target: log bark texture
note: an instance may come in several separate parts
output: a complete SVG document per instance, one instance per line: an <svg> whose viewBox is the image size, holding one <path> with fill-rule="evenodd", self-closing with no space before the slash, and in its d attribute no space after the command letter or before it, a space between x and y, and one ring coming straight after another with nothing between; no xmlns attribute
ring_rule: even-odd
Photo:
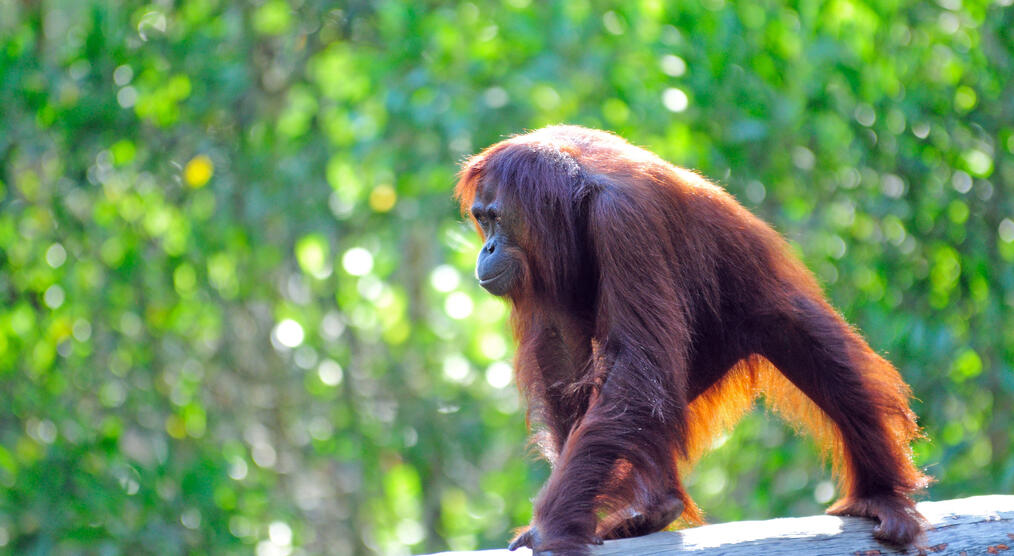
<svg viewBox="0 0 1014 556"><path fill-rule="evenodd" d="M770 555L838 555L883 556L900 554L915 555L949 555L1014 554L1014 495L990 495L959 499L918 503L918 508L931 525L919 547L900 550L878 543L872 536L873 520L853 517L817 516L723 523L676 531L666 531L644 536L607 542L592 549L595 556L694 554L741 556ZM526 548L513 552L501 549L469 552L443 552L441 556L528 556L532 553Z"/></svg>

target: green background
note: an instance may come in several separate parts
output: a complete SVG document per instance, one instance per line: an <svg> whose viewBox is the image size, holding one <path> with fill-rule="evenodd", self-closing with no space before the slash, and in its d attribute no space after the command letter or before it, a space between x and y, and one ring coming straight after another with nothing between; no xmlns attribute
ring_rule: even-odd
<svg viewBox="0 0 1014 556"><path fill-rule="evenodd" d="M0 1L0 550L23 554L387 554L503 546L512 528L528 522L531 499L548 472L526 447L523 408L508 374L513 347L502 303L479 289L470 273L478 243L449 196L462 158L510 134L560 121L610 129L718 182L788 237L838 307L909 380L928 440L916 444L916 458L937 480L926 496L937 499L1013 491L1014 382L1014 12L1010 0L665 2L323 2L316 0ZM777 419L757 410L687 478L688 489L714 521L818 513L835 494L813 445Z"/></svg>

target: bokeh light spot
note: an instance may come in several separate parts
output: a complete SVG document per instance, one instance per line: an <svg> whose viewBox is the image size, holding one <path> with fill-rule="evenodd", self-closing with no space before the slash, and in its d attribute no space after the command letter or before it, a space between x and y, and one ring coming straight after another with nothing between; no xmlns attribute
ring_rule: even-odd
<svg viewBox="0 0 1014 556"><path fill-rule="evenodd" d="M304 331L301 325L292 319L284 319L277 324L273 330L272 334L279 344L288 348L295 348L302 344L304 337Z"/></svg>
<svg viewBox="0 0 1014 556"><path fill-rule="evenodd" d="M279 521L274 521L269 526L269 540L273 543L280 546L289 546L292 542L292 532L290 527L286 523Z"/></svg>
<svg viewBox="0 0 1014 556"><path fill-rule="evenodd" d="M59 243L53 243L47 250L45 256L46 260L50 267L54 268L58 268L65 262L67 255L65 248Z"/></svg>
<svg viewBox="0 0 1014 556"><path fill-rule="evenodd" d="M491 332L482 335L479 344L480 350L484 356L490 359L498 359L506 355L508 347L505 338L500 334L495 332Z"/></svg>
<svg viewBox="0 0 1014 556"><path fill-rule="evenodd" d="M1014 222L1009 218L1004 218L998 227L998 233L1001 240L1007 243L1014 242Z"/></svg>
<svg viewBox="0 0 1014 556"><path fill-rule="evenodd" d="M184 168L183 175L184 180L187 185L192 188L200 188L207 184L213 175L214 171L214 166L212 160L207 155L198 155L191 159Z"/></svg>
<svg viewBox="0 0 1014 556"><path fill-rule="evenodd" d="M430 283L433 288L440 292L450 292L457 288L460 284L460 275L456 269L449 265L440 265L433 270L430 275Z"/></svg>
<svg viewBox="0 0 1014 556"><path fill-rule="evenodd" d="M510 384L513 372L510 365L502 361L499 361L490 365L487 369L485 375L486 380L489 385L495 388L500 389L504 388Z"/></svg>
<svg viewBox="0 0 1014 556"><path fill-rule="evenodd" d="M194 531L200 527L202 519L201 512L196 508L189 508L182 513L180 520L183 526Z"/></svg>
<svg viewBox="0 0 1014 556"><path fill-rule="evenodd" d="M331 359L325 359L320 364L317 369L319 377L322 383L328 386L336 386L341 383L343 376L343 370L340 364Z"/></svg>
<svg viewBox="0 0 1014 556"><path fill-rule="evenodd" d="M132 108L137 103L138 97L138 91L132 86L127 86L120 89L117 93L117 103L123 108Z"/></svg>
<svg viewBox="0 0 1014 556"><path fill-rule="evenodd" d="M44 301L47 306L52 309L56 309L62 305L65 299L65 294L63 289L58 285L54 284L47 289L44 294Z"/></svg>
<svg viewBox="0 0 1014 556"><path fill-rule="evenodd" d="M248 473L248 466L245 460L239 457L236 457L231 460L228 470L229 477L238 481L245 479Z"/></svg>
<svg viewBox="0 0 1014 556"><path fill-rule="evenodd" d="M672 77L679 77L685 74L687 67L686 62L681 57L670 54L662 57L660 64L662 69L663 73Z"/></svg>
<svg viewBox="0 0 1014 556"><path fill-rule="evenodd" d="M422 541L425 537L425 530L417 520L409 519L404 519L397 524L395 532L400 542L406 545L413 545Z"/></svg>
<svg viewBox="0 0 1014 556"><path fill-rule="evenodd" d="M471 381L471 367L467 359L459 354L452 354L445 358L443 364L443 374L449 381L459 383L466 383Z"/></svg>
<svg viewBox="0 0 1014 556"><path fill-rule="evenodd" d="M833 483L830 481L821 481L816 486L814 490L814 498L817 503L821 504L825 504L831 501L835 493L835 489Z"/></svg>
<svg viewBox="0 0 1014 556"><path fill-rule="evenodd" d="M494 109L504 107L509 101L509 95L507 91L501 87L495 86L486 90L483 95L485 102L489 107Z"/></svg>
<svg viewBox="0 0 1014 556"><path fill-rule="evenodd" d="M395 205L397 201L397 195L393 187L387 184L382 184L373 188L369 197L369 205L374 211L383 213L391 210Z"/></svg>
<svg viewBox="0 0 1014 556"><path fill-rule="evenodd" d="M663 93L662 98L665 108L673 112L683 112L688 106L689 100L685 92L678 88L667 88Z"/></svg>
<svg viewBox="0 0 1014 556"><path fill-rule="evenodd" d="M466 294L462 292L454 292L448 296L445 302L445 311L451 318L458 319L464 319L472 314L474 307L472 299Z"/></svg>
<svg viewBox="0 0 1014 556"><path fill-rule="evenodd" d="M326 238L320 234L309 234L296 241L295 252L297 261L303 271L318 279L328 278L332 271L332 267L329 263L330 255L329 245Z"/></svg>
<svg viewBox="0 0 1014 556"><path fill-rule="evenodd" d="M346 251L342 258L342 265L348 274L355 276L361 276L365 275L371 271L373 267L373 258L371 253L363 247L355 247Z"/></svg>

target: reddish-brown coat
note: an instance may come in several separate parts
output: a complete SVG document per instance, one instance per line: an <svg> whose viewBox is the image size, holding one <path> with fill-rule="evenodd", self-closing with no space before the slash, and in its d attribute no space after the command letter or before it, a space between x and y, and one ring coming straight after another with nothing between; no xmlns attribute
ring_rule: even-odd
<svg viewBox="0 0 1014 556"><path fill-rule="evenodd" d="M536 502L532 527L514 543L559 553L583 553L587 543L659 530L677 517L700 523L701 513L680 484L679 473L693 464L717 435L731 427L762 393L771 408L814 434L830 458L844 496L828 512L878 518L877 537L896 544L910 544L920 532L920 519L909 496L929 480L912 464L909 443L920 434L908 402L910 391L893 366L877 354L829 305L815 280L779 235L719 187L611 134L574 126L554 126L498 142L465 163L455 192L465 213L478 195L497 199L505 212L520 220L524 280L510 295L512 325L519 345L514 370L540 445L554 469Z"/></svg>

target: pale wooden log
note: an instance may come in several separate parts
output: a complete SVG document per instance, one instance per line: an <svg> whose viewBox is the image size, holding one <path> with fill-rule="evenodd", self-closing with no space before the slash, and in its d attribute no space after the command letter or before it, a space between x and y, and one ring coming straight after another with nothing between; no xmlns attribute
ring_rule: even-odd
<svg viewBox="0 0 1014 556"><path fill-rule="evenodd" d="M804 556L815 555L849 555L872 556L901 554L942 555L1014 554L1014 495L989 495L960 499L918 503L918 509L934 528L927 532L921 548L898 550L876 542L872 536L873 520L853 517L817 516L723 523L672 532L661 532L640 537L611 541L592 548L594 556L690 554L710 554L735 556L780 555ZM444 552L442 556L530 556L530 550L524 548L514 552L501 549L469 552Z"/></svg>

